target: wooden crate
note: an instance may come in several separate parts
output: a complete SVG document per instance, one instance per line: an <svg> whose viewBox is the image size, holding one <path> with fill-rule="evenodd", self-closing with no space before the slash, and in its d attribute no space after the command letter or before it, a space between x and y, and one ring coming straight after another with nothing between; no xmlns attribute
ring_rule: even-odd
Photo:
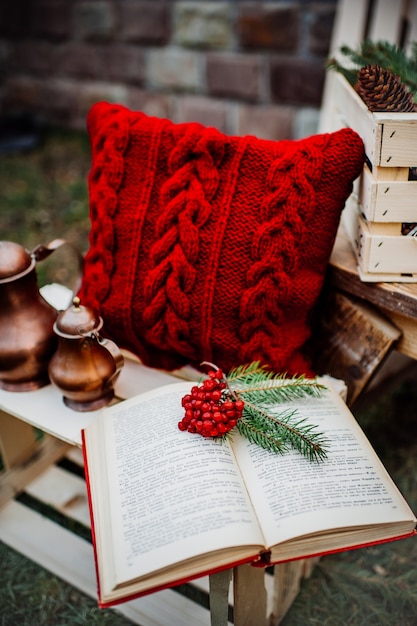
<svg viewBox="0 0 417 626"><path fill-rule="evenodd" d="M378 168L408 168L417 166L417 113L374 113L370 112L364 102L347 81L340 73L335 73L334 88L334 105L341 121L341 126L348 126L354 129L360 135L364 142L366 155L369 160L373 172L378 178ZM389 179L396 180L391 172Z"/></svg>
<svg viewBox="0 0 417 626"><path fill-rule="evenodd" d="M385 282L395 279L405 282L417 282L417 237L401 235L401 223L381 223L366 221L360 214L357 218L357 237L356 248L360 274L363 280L372 280L373 274L376 280Z"/></svg>
<svg viewBox="0 0 417 626"><path fill-rule="evenodd" d="M417 162L417 113L372 113L344 77L337 72L332 82L334 109L337 127L348 126L354 129L364 141L366 156L366 165L343 214L342 218L356 253L361 278L366 281L417 282L416 243L413 238L402 234L402 224L417 223L417 181L412 179Z"/></svg>

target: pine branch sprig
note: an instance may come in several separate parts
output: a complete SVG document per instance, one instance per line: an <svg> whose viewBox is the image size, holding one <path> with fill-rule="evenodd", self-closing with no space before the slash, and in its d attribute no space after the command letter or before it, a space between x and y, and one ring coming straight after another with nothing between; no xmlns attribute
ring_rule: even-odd
<svg viewBox="0 0 417 626"><path fill-rule="evenodd" d="M244 403L242 416L237 424L239 432L253 442L266 449L281 453L292 447L311 460L319 460L326 457L326 449L327 442L321 433L303 419L300 419L296 410L290 409L279 411L270 409L282 403L294 401L306 397L321 397L326 389L315 379L309 379L303 375L289 378L282 374L276 374L258 362L237 367L231 370L227 377L227 385L233 395Z"/></svg>
<svg viewBox="0 0 417 626"><path fill-rule="evenodd" d="M304 419L299 417L298 412L294 409L287 409L277 413L268 411L266 407L245 401L243 413L237 425L239 432L249 440L267 450L282 454L290 449L295 449L310 460L315 461L323 460L327 455L326 449L328 442L321 432L317 431L316 427L310 424Z"/></svg>
<svg viewBox="0 0 417 626"><path fill-rule="evenodd" d="M286 402L307 396L312 397L320 397L323 393L325 387L313 379L308 378L303 375L295 377L289 378L284 374L277 374L260 365L258 361L248 365L240 366L231 370L227 377L228 384L234 393L241 397L244 402L249 401L265 402L271 404L275 404L281 402Z"/></svg>

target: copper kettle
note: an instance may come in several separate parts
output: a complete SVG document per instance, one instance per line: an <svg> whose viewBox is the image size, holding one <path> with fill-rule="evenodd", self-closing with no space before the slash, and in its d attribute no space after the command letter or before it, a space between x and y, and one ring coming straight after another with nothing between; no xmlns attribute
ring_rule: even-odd
<svg viewBox="0 0 417 626"><path fill-rule="evenodd" d="M31 253L19 244L7 241L0 241L0 388L12 391L26 391L41 387L49 382L47 373L48 363L56 347L57 341L53 331L53 325L57 316L57 311L43 299L38 289L36 269L37 262L44 259L66 241L58 239L45 246L39 245Z"/></svg>
<svg viewBox="0 0 417 626"><path fill-rule="evenodd" d="M78 411L88 411L95 410L109 403L114 398L114 384L119 374L124 362L123 356L115 343L110 340L100 337L99 333L103 325L103 320L91 308L81 305L79 298L74 296L72 306L60 313L54 325L54 331L58 338L58 347L49 364L49 376L52 384L56 386L63 394L64 403L71 408Z"/></svg>

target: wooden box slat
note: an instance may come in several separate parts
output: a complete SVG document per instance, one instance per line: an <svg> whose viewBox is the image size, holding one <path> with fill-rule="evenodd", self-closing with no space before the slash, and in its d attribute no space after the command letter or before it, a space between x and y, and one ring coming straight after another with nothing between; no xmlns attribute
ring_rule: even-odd
<svg viewBox="0 0 417 626"><path fill-rule="evenodd" d="M360 197L361 211L368 221L381 222L413 222L417 221L417 181L408 181L408 168L396 168L389 180L380 180L370 171L368 167L365 167L361 178ZM386 168L378 168L383 171Z"/></svg>
<svg viewBox="0 0 417 626"><path fill-rule="evenodd" d="M394 228L389 224L385 225L385 230L380 226L373 229L371 224L367 222L358 215L358 245L357 252L360 268L365 272L372 274L377 274L377 280L381 274L396 274L405 277L408 275L413 275L416 280L417 268L417 239L413 236L406 236L391 234Z"/></svg>

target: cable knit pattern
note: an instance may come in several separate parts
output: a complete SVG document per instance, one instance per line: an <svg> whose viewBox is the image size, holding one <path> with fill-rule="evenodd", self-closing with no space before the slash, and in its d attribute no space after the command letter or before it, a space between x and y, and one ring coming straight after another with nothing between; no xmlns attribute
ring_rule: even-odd
<svg viewBox="0 0 417 626"><path fill-rule="evenodd" d="M241 299L240 315L242 320L241 331L242 342L241 355L242 362L249 361L254 353L264 362L270 363L285 345L285 325L281 324L285 313L278 305L279 300L285 301L289 298L298 264L297 244L306 236L308 227L308 211L317 210L314 187L318 182L322 173L323 153L318 146L312 145L306 151L292 150L297 144L287 145L287 149L276 157L270 166L266 183L266 194L260 208L260 225L254 236L251 248L251 257L252 263L246 275L247 288ZM286 358L284 358L281 368L285 366ZM303 167L307 158L308 168Z"/></svg>
<svg viewBox="0 0 417 626"><path fill-rule="evenodd" d="M153 345L164 345L175 350L180 349L182 353L194 361L198 358L198 345L194 346L190 331L190 317L192 313L191 299L198 276L197 269L200 250L200 231L209 219L213 207L212 202L218 188L220 174L218 169L224 154L224 143L220 133L210 132L197 126L189 125L169 156L168 165L168 177L161 189L161 214L157 219L155 227L156 239L150 251L151 268L145 283L145 306L143 318L147 333L147 338Z"/></svg>
<svg viewBox="0 0 417 626"><path fill-rule="evenodd" d="M89 180L91 231L80 296L83 303L95 307L103 317L107 335L150 365L170 369L189 363L198 366L206 359L228 370L233 366L258 359L280 372L313 374L302 348L310 335L309 319L317 301L344 204L364 164L363 141L350 128L297 141L272 142L251 137L229 137L199 124L177 124L130 111L122 106L98 102L88 114L93 163Z"/></svg>
<svg viewBox="0 0 417 626"><path fill-rule="evenodd" d="M99 127L90 128L90 132L95 134L96 139L92 147L93 166L89 177L90 199L90 219L92 223L100 219L102 227L99 234L93 229L91 233L91 244L89 260L92 267L90 289L85 285L85 297L91 301L92 306L99 309L99 303L106 299L111 285L110 279L115 258L114 253L115 244L112 222L116 215L118 207L118 190L123 180L124 164L124 152L127 146L129 137L129 125L124 115L120 115L119 107L115 106L106 108Z"/></svg>

